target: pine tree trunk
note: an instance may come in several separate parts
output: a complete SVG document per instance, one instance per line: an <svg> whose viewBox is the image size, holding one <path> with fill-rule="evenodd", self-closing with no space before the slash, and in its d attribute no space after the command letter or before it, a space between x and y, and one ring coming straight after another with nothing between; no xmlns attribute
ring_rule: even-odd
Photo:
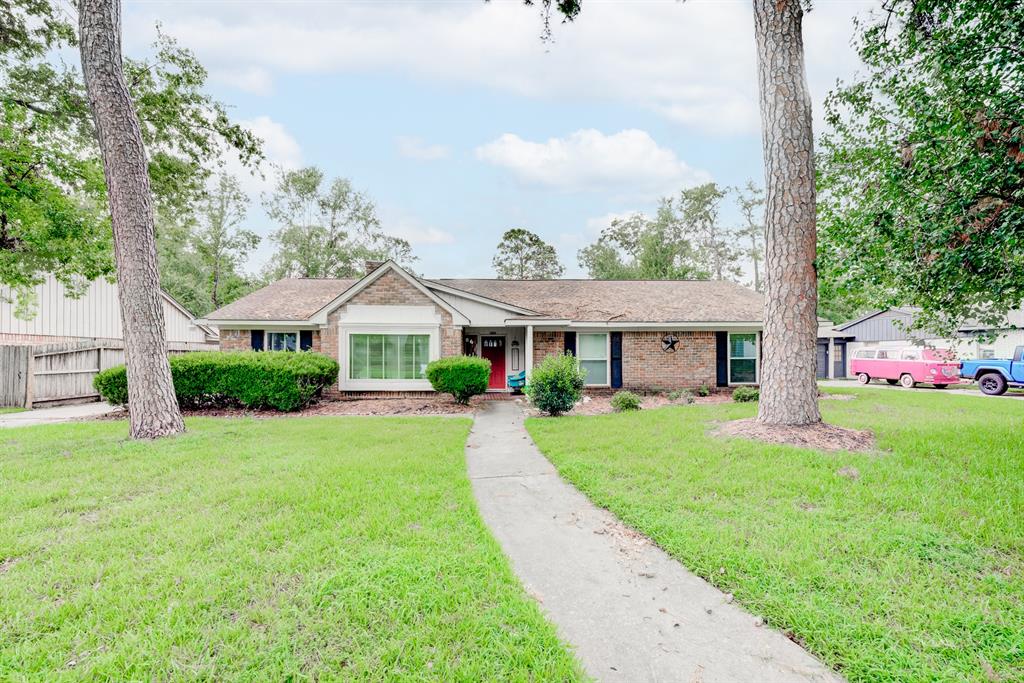
<svg viewBox="0 0 1024 683"><path fill-rule="evenodd" d="M153 210L146 158L139 123L123 75L121 49L120 0L79 0L80 47L83 73L103 159L111 213L124 340L129 396L130 431L132 438L155 438L185 431L175 394L166 349L164 316L159 284Z"/></svg>
<svg viewBox="0 0 1024 683"><path fill-rule="evenodd" d="M758 421L775 425L800 425L820 422L816 383L817 283L815 266L816 246L816 201L814 179L811 103L806 81L802 37L802 11L799 0L753 0L757 48L764 157L766 174L765 317Z"/></svg>

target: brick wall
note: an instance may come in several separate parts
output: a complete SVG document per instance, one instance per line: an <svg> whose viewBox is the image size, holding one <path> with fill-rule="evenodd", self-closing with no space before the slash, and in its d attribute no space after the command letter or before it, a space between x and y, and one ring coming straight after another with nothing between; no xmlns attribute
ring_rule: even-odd
<svg viewBox="0 0 1024 683"><path fill-rule="evenodd" d="M533 334L533 358L534 366L538 365L543 359L549 355L556 355L564 352L564 332L560 331L537 331L535 330Z"/></svg>
<svg viewBox="0 0 1024 683"><path fill-rule="evenodd" d="M252 330L248 329L242 330L220 330L219 334L220 340L220 350L225 351L246 351L251 350L251 334ZM312 330L312 345L310 350L317 352L321 352L321 334L320 330Z"/></svg>
<svg viewBox="0 0 1024 683"><path fill-rule="evenodd" d="M696 388L703 384L714 387L716 383L716 344L714 331L682 331L670 332L679 339L675 353L667 353L662 350L662 340L668 331L624 331L622 342L622 364L623 388L646 391L656 387L665 389Z"/></svg>
<svg viewBox="0 0 1024 683"><path fill-rule="evenodd" d="M348 303L370 305L434 305L432 300L402 277L391 270L380 277L353 297Z"/></svg>

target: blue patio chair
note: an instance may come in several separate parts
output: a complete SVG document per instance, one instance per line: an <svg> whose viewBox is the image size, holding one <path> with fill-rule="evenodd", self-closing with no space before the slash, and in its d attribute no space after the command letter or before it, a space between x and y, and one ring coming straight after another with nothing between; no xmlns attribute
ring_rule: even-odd
<svg viewBox="0 0 1024 683"><path fill-rule="evenodd" d="M526 374L524 370L515 374L511 374L507 376L507 385L509 389L513 391L513 393L521 393L526 383Z"/></svg>

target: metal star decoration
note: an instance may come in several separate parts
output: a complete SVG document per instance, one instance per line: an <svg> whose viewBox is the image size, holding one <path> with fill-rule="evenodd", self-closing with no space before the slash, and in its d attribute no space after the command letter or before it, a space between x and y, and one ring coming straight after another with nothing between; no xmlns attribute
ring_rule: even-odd
<svg viewBox="0 0 1024 683"><path fill-rule="evenodd" d="M669 353L673 353L677 350L676 346L678 342L678 338L671 334L668 334L663 338L662 343L662 347L664 352Z"/></svg>

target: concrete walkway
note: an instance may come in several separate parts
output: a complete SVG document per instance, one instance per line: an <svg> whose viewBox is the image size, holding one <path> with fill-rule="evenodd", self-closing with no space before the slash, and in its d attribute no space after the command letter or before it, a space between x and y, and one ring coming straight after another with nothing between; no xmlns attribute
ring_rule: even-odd
<svg viewBox="0 0 1024 683"><path fill-rule="evenodd" d="M93 403L78 404L36 409L13 413L0 414L0 428L32 426L31 425L60 423L102 415L117 409L106 402L91 402Z"/></svg>
<svg viewBox="0 0 1024 683"><path fill-rule="evenodd" d="M529 593L539 601L563 638L573 646L588 674L600 681L679 681L683 683L755 683L838 681L842 680L782 634L760 625L757 619L731 603L727 596L685 569L641 535L621 524L612 514L600 509L559 477L552 465L542 456L524 429L522 409L514 402L491 401L478 412L466 448L470 479L482 514Z"/></svg>

